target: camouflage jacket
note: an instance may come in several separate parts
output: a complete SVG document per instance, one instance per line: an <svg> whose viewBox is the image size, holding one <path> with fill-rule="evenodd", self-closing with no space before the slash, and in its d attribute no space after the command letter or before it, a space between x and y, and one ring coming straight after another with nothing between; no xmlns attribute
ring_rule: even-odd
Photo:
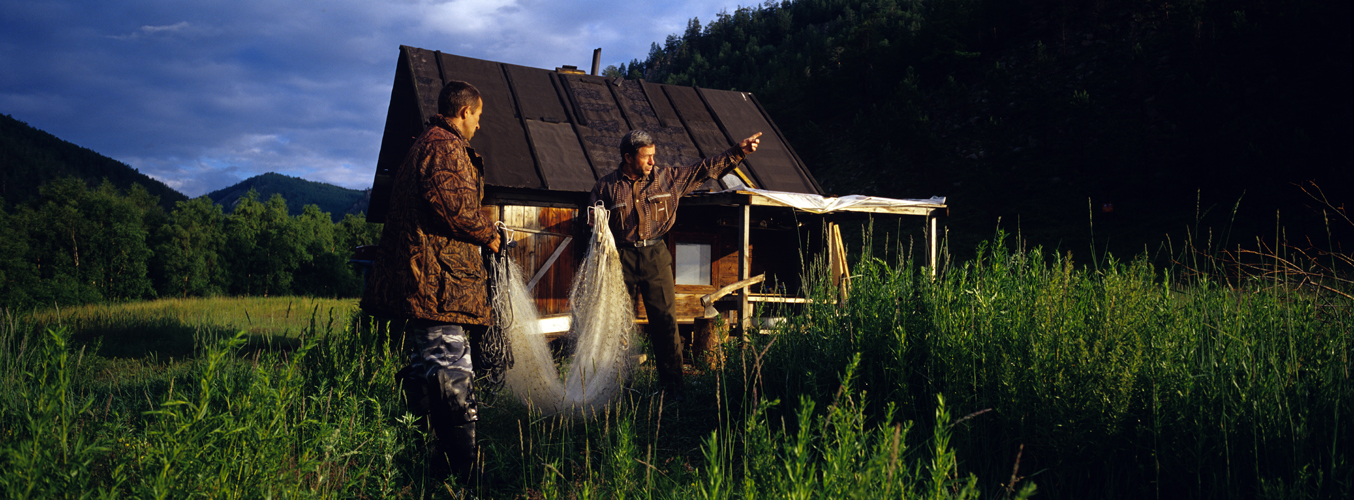
<svg viewBox="0 0 1354 500"><path fill-rule="evenodd" d="M378 316L488 326L491 320L486 284L487 272L483 264L479 247L488 244L496 235L493 221L480 211L483 192L482 159L440 114L432 118L433 125L418 138L403 161L393 183L387 216L377 256L361 304L364 310Z"/></svg>
<svg viewBox="0 0 1354 500"><path fill-rule="evenodd" d="M737 146L722 153L685 167L655 166L648 176L638 179L632 179L622 173L621 167L599 179L591 192L589 204L594 204L600 201L610 210L609 223L618 245L662 237L674 224L678 199L700 186L707 180L721 178L745 158L745 153Z"/></svg>

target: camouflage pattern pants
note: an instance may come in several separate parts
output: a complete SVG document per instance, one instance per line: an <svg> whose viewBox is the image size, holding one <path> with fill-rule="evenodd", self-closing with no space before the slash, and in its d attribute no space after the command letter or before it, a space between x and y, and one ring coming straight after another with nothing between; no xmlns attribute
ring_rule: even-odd
<svg viewBox="0 0 1354 500"><path fill-rule="evenodd" d="M411 320L405 326L406 338L413 343L408 365L396 375L411 412L420 417L432 432L436 447L432 462L434 477L449 473L459 477L464 486L477 480L476 466L478 454L475 429L478 416L473 384L475 378L471 337L467 329L482 329L482 327L437 323L420 320Z"/></svg>
<svg viewBox="0 0 1354 500"><path fill-rule="evenodd" d="M432 415L433 420L452 425L458 425L478 421L477 407L473 392L474 370L469 331L462 325L434 323L422 320L410 320L406 326L406 335L412 342L413 348L409 355L409 365L397 374L403 386L411 411L417 415Z"/></svg>

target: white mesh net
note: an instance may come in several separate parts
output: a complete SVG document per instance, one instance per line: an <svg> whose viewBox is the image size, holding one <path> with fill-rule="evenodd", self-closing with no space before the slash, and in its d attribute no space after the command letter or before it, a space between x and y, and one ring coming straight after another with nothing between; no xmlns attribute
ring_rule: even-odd
<svg viewBox="0 0 1354 500"><path fill-rule="evenodd" d="M633 343L630 338L634 325L633 309L627 292L614 239L607 225L607 210L590 207L593 219L593 231L586 256L576 274L570 293L571 326L566 344L575 347L562 364L567 366L567 374L562 381L545 337L540 330L539 315L525 286L519 266L510 259L494 259L495 288L492 300L496 319L511 340L514 364L506 374L505 387L527 405L546 414L566 412L582 415L595 415L600 408L616 397L629 374Z"/></svg>

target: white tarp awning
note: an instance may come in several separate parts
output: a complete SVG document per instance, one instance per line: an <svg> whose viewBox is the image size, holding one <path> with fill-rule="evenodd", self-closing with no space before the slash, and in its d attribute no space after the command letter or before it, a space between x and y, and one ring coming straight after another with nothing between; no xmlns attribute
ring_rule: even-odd
<svg viewBox="0 0 1354 500"><path fill-rule="evenodd" d="M859 195L852 195L837 197L827 197L810 194L744 188L735 191L741 193L749 193L769 199L779 204L818 214L840 211L882 212L905 207L928 208L945 208L946 197L934 196L928 199L898 199Z"/></svg>

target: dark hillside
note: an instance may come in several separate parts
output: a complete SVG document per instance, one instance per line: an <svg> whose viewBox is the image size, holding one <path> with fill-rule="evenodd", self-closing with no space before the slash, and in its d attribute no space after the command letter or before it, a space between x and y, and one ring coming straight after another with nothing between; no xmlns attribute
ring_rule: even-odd
<svg viewBox="0 0 1354 500"><path fill-rule="evenodd" d="M1217 244L1255 243L1257 237L1274 240L1276 210L1289 240L1325 241L1326 229L1295 184L1316 181L1336 202L1354 200L1354 110L1349 2L1229 0L1206 2L1047 0L981 1L801 0L724 13L708 25L692 19L687 30L653 46L648 58L614 70L656 81L756 92L828 191L902 197L949 196L951 249L962 254L1000 227L1012 232L1018 228L1027 242L1074 251L1085 261L1093 235L1096 248L1123 257L1160 248L1169 236L1177 248L1188 227Z"/></svg>
<svg viewBox="0 0 1354 500"><path fill-rule="evenodd" d="M301 214L305 205L316 204L321 211L329 213L335 222L342 220L345 214L356 214L365 213L370 199L370 190L355 190L270 172L247 179L236 184L207 194L208 198L223 206L227 212L231 211L237 202L252 189L256 191L259 199L267 200L274 194L281 194L287 201L289 215L295 216Z"/></svg>
<svg viewBox="0 0 1354 500"><path fill-rule="evenodd" d="M186 196L127 165L85 148L67 142L7 115L0 115L0 197L10 204L23 203L36 198L41 187L58 178L75 177L84 180L88 186L97 186L106 178L118 189L126 190L133 184L140 184L152 195L159 198L159 204L168 211L179 201L188 201Z"/></svg>

